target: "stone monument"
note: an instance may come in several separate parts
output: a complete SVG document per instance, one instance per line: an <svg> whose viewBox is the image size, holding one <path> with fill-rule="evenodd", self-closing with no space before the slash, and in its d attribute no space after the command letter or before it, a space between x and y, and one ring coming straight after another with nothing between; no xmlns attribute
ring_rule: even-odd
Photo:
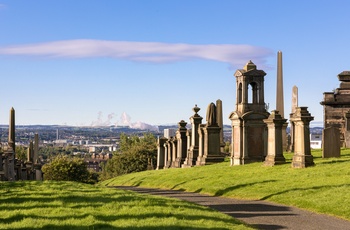
<svg viewBox="0 0 350 230"><path fill-rule="evenodd" d="M292 106L291 110L290 119L294 115L298 106L298 90L297 86L294 85L292 89ZM294 135L295 137L294 130L294 124L291 120L290 125L290 145L287 151L294 152Z"/></svg>
<svg viewBox="0 0 350 230"><path fill-rule="evenodd" d="M282 131L283 133L283 127L286 123L286 119L283 119L279 112L274 110L271 113L267 120L266 118L264 121L267 125L268 130L267 149L267 155L265 159L264 165L268 166L272 166L277 164L281 164L285 163L285 159L283 155L283 139L282 141L283 136Z"/></svg>
<svg viewBox="0 0 350 230"><path fill-rule="evenodd" d="M314 165L313 158L311 154L310 143L310 134L309 123L314 119L308 111L306 107L297 107L295 112L291 120L294 124L295 132L294 130L295 135L294 140L294 152L292 162L292 168L303 168Z"/></svg>
<svg viewBox="0 0 350 230"><path fill-rule="evenodd" d="M350 148L350 125L346 125L350 117L348 113L350 109L350 71L344 71L337 75L340 82L340 86L332 92L323 92L323 100L320 105L323 105L324 113L324 128L333 127L331 126L338 128L340 132L340 146Z"/></svg>
<svg viewBox="0 0 350 230"><path fill-rule="evenodd" d="M166 143L167 139L168 138L162 137L157 139L157 165L156 170L163 169L165 165L166 159L165 151L164 144Z"/></svg>
<svg viewBox="0 0 350 230"><path fill-rule="evenodd" d="M322 157L325 158L336 157L340 157L340 132L338 128L334 127L328 127L323 130L322 141Z"/></svg>
<svg viewBox="0 0 350 230"><path fill-rule="evenodd" d="M229 117L231 121L232 130L231 153L231 165L240 165L252 162L262 162L266 155L267 147L266 143L267 133L266 125L263 120L268 118L269 114L266 110L264 98L264 76L267 74L262 70L258 70L256 66L253 62L249 61L243 68L236 71L234 75L236 78L236 107L235 111L231 113ZM247 92L250 88L251 93Z"/></svg>
<svg viewBox="0 0 350 230"><path fill-rule="evenodd" d="M176 150L177 151L174 167L179 168L180 168L185 161L187 153L187 139L186 135L187 129L186 127L187 123L183 120L181 120L178 124L178 129L176 132L177 147Z"/></svg>
<svg viewBox="0 0 350 230"><path fill-rule="evenodd" d="M195 105L195 108L194 106L193 110L195 113L194 115L190 117L191 127L191 145L188 151L187 152L187 156L183 165L181 166L184 167L190 167L195 166L199 151L199 134L198 130L203 118L198 114L198 111L201 109Z"/></svg>
<svg viewBox="0 0 350 230"><path fill-rule="evenodd" d="M284 102L283 83L283 75L282 56L282 52L280 51L278 51L277 58L277 75L276 104L276 110L280 112L279 113L283 120L285 118L284 113ZM282 127L282 136L283 150L287 150L287 133L286 131L288 123L284 123Z"/></svg>
<svg viewBox="0 0 350 230"><path fill-rule="evenodd" d="M200 148L199 154L197 160L196 165L205 165L224 161L224 156L220 150L221 145L220 138L220 133L221 129L218 124L217 119L217 109L215 103L209 103L207 110L206 119L207 123L202 127L201 127L199 132L201 133L200 142L199 146Z"/></svg>

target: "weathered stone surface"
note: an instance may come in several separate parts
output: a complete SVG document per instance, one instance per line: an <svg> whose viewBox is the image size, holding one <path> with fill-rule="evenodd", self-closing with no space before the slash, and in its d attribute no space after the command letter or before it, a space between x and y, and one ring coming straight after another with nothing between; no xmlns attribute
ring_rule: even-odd
<svg viewBox="0 0 350 230"><path fill-rule="evenodd" d="M157 165L156 169L159 170L159 169L163 169L165 165L166 159L167 156L165 155L166 153L164 145L166 143L167 139L168 138L162 137L157 139Z"/></svg>
<svg viewBox="0 0 350 230"><path fill-rule="evenodd" d="M338 128L334 127L328 127L323 130L323 134L322 139L323 137L322 144L323 145L322 152L322 157L325 158L336 157L340 157L340 132Z"/></svg>
<svg viewBox="0 0 350 230"><path fill-rule="evenodd" d="M294 149L294 153L292 161L292 168L303 168L315 165L314 164L313 157L311 154L310 141L310 134L309 123L314 119L308 111L306 107L297 107L295 112L291 119L294 124L295 131L295 135L294 142L295 140Z"/></svg>
<svg viewBox="0 0 350 230"><path fill-rule="evenodd" d="M350 129L347 123L347 114L350 109L350 71L344 71L337 76L340 82L340 86L332 92L323 92L323 100L321 103L324 109L324 128L332 127L333 126L339 129L340 133L340 147L350 147L350 137L349 133Z"/></svg>
<svg viewBox="0 0 350 230"><path fill-rule="evenodd" d="M265 159L264 165L268 166L272 166L277 164L281 164L285 163L285 159L283 155L283 137L282 133L283 131L283 127L286 123L286 119L283 119L279 112L274 110L271 113L267 120L266 118L264 121L267 125L268 130L267 147L267 155Z"/></svg>
<svg viewBox="0 0 350 230"><path fill-rule="evenodd" d="M268 117L269 113L266 111L264 97L264 76L267 74L262 70L257 70L256 65L250 61L244 68L236 71L234 75L236 78L236 110L230 114L229 118L231 121L232 130L231 153L231 165L239 165L252 162L263 161L266 155L266 151L267 147L266 142L267 133L266 124L262 121ZM249 98L249 88L251 88L251 98Z"/></svg>

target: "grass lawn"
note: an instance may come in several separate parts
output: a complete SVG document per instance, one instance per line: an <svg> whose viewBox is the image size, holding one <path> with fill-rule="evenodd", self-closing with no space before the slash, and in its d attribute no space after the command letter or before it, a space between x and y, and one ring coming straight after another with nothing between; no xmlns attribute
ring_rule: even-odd
<svg viewBox="0 0 350 230"><path fill-rule="evenodd" d="M201 206L173 199L143 195L131 192L108 188L101 186L96 186L72 182L61 182L47 181L43 182L31 181L23 182L0 182L0 229L251 229L230 217L220 213Z"/></svg>
<svg viewBox="0 0 350 230"><path fill-rule="evenodd" d="M239 166L229 166L229 162L225 162L213 165L181 169L172 169L140 172L121 176L102 182L103 185L111 186L118 185L132 185L136 186L160 188L175 189L193 192L198 192L207 194L245 199L250 199L267 200L283 204L290 205L313 211L337 216L350 220L350 149L342 149L341 158L336 158L322 159L322 150L312 151L314 158L315 166L302 169L295 169L291 168L291 163L292 154L285 154L288 163L287 164L270 167L263 166L262 163L255 163Z"/></svg>

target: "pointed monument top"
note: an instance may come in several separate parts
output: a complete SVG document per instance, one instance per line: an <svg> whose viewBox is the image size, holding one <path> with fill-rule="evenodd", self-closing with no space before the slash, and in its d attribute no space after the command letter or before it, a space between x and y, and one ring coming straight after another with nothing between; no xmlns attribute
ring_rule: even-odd
<svg viewBox="0 0 350 230"><path fill-rule="evenodd" d="M256 70L256 65L250 60L244 67L243 69L246 71Z"/></svg>

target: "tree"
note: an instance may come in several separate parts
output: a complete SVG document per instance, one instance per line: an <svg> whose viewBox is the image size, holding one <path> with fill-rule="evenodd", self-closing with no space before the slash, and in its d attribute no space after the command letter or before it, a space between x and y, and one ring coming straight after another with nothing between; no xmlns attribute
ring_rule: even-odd
<svg viewBox="0 0 350 230"><path fill-rule="evenodd" d="M74 181L86 183L93 183L97 181L95 175L87 169L86 163L83 159L74 157L70 157L66 155L58 155L49 163L45 164L42 168L44 175L44 180L70 181Z"/></svg>
<svg viewBox="0 0 350 230"><path fill-rule="evenodd" d="M140 137L135 135L130 136L130 137L123 133L120 137L120 149L114 154L112 159L108 160L106 164L103 168L101 179L107 179L116 176L129 173L134 172L144 171L148 169L150 165L155 165L156 161L157 150L156 139L153 134L147 133Z"/></svg>

